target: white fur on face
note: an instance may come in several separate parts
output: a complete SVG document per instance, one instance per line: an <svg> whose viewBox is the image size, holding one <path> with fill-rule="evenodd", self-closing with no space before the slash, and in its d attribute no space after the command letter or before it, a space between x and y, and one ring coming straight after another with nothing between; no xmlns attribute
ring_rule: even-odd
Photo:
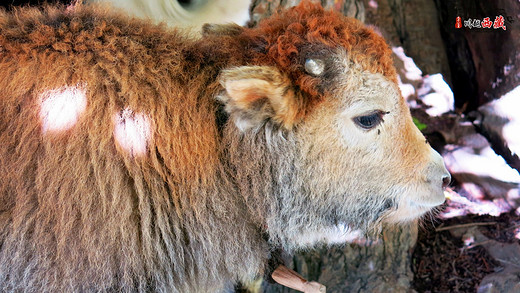
<svg viewBox="0 0 520 293"><path fill-rule="evenodd" d="M382 75L364 72L352 66L341 79L335 93L337 99L316 109L299 128L298 140L303 142L301 147L305 162L303 179L309 194L319 194L329 190L344 190L345 199L338 205L348 224L352 219L351 212L356 214L362 224L374 222L405 222L416 219L444 202L443 178L450 178L441 158L426 142L419 130L414 126L409 112L397 86ZM344 239L347 233L341 234L339 229L323 229L318 233L312 234L300 241L319 241L323 239L329 242L336 242ZM376 112L385 113L380 124L369 130L364 129L355 123L354 118ZM368 206L359 207L363 198L369 198ZM364 210L365 214L358 212Z"/></svg>
<svg viewBox="0 0 520 293"><path fill-rule="evenodd" d="M76 124L79 117L86 107L87 101L84 87L77 86L75 87L65 87L53 90L46 91L40 95L41 104L40 109L40 118L42 125L43 132L64 131L70 129Z"/></svg>
<svg viewBox="0 0 520 293"><path fill-rule="evenodd" d="M151 137L151 127L150 120L145 114L136 114L130 109L126 108L114 116L114 122L115 126L114 131L114 137L119 146L133 156L145 155L148 143Z"/></svg>
<svg viewBox="0 0 520 293"><path fill-rule="evenodd" d="M396 115L400 112L398 103L397 102L400 97L399 89L394 84L381 74L361 72L360 73L347 75L344 80L348 81L349 85L362 84L363 86L355 88L352 93L348 95L350 100L346 103L345 108L338 117L337 126L343 139L344 145L351 147L365 148L370 147L377 149L377 145L381 143L378 134L395 123L391 117ZM382 123L374 129L368 131L362 129L353 122L353 118L375 112L376 111L389 112L389 115L385 115Z"/></svg>

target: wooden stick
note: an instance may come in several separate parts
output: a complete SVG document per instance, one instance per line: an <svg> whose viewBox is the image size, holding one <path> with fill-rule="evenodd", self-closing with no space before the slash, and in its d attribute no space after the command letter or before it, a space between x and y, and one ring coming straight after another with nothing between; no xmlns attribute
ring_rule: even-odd
<svg viewBox="0 0 520 293"><path fill-rule="evenodd" d="M282 265L278 266L272 274L272 278L278 283L282 285L290 288L296 290L306 293L326 293L326 287L323 285L316 282L310 282L306 280L300 275L294 271Z"/></svg>
<svg viewBox="0 0 520 293"><path fill-rule="evenodd" d="M440 227L436 229L436 232L448 230L451 230L461 228L467 228L477 226L483 226L494 225L498 223L496 222L480 222L476 223L472 223L462 224L450 226Z"/></svg>

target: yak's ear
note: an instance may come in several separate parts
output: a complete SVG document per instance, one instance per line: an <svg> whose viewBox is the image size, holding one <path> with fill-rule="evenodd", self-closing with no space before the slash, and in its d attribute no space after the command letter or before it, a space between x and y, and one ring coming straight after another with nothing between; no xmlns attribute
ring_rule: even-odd
<svg viewBox="0 0 520 293"><path fill-rule="evenodd" d="M262 125L266 121L270 120L286 129L291 129L297 121L299 109L298 100L295 96L295 92L289 79L274 67L264 66L243 66L222 71L220 82L227 92L219 98L226 104L226 110L233 118L235 123L239 129L244 130Z"/></svg>

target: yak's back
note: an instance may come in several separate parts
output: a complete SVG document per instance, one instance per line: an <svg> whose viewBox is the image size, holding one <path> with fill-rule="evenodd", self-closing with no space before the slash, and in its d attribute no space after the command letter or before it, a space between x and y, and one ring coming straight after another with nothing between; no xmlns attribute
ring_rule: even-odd
<svg viewBox="0 0 520 293"><path fill-rule="evenodd" d="M0 125L3 147L16 148L19 157L41 156L46 146L56 152L63 148L70 148L77 144L89 145L87 149L94 152L100 150L111 155L116 154L128 161L151 156L178 173L190 173L203 162L194 160L192 156L209 158L216 148L215 101L208 95L215 87L215 69L208 66L201 68L200 64L204 58L193 52L194 40L182 32L119 15L110 14L101 8L86 6L69 7L25 8L12 13L0 12L0 105L2 113ZM167 161L159 156L168 155ZM38 155L35 148L41 149Z"/></svg>
<svg viewBox="0 0 520 293"><path fill-rule="evenodd" d="M215 120L216 102L210 95L216 86L215 69L209 66L200 67L204 57L189 49L195 41L181 32L118 15L110 14L99 8L77 6L71 7L23 8L12 13L0 12L0 291L15 291L33 288L46 288L55 292L115 290L145 291L151 289L175 288L186 291L192 285L185 279L206 278L209 287L217 274L213 272L195 271L195 267L210 262L208 254L194 257L184 249L206 232L210 241L219 241L210 224L202 223L185 226L182 221L194 222L208 200L208 186L216 185L212 178L217 167L218 131ZM204 215L208 222L215 215Z"/></svg>

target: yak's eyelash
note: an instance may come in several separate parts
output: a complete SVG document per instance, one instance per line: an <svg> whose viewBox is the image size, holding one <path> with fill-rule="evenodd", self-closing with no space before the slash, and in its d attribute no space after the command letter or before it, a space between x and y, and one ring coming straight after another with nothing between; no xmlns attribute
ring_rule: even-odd
<svg viewBox="0 0 520 293"><path fill-rule="evenodd" d="M379 110L366 115L364 115L358 116L354 118L353 119L356 125L357 125L363 129L368 130L370 130L374 128L384 122L383 117L386 114L388 114L388 112L379 111Z"/></svg>

